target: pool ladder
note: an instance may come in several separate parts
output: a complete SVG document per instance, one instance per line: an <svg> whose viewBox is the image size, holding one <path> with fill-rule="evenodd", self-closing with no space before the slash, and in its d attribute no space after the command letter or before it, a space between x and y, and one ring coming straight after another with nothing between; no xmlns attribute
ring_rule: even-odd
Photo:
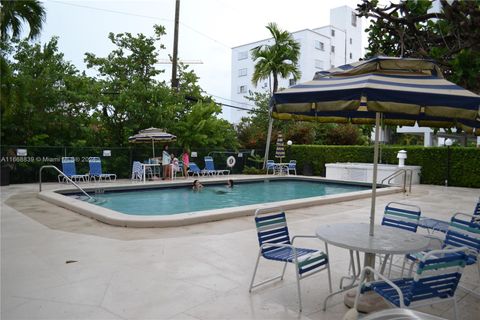
<svg viewBox="0 0 480 320"><path fill-rule="evenodd" d="M71 179L55 166L51 165L45 165L40 168L39 175L39 192L43 191L42 190L42 173L43 169L48 168L54 169L55 170L61 175L69 182L73 185L79 190L87 197L89 201L96 201L96 199L88 194L88 193Z"/></svg>
<svg viewBox="0 0 480 320"><path fill-rule="evenodd" d="M410 169L399 169L381 181L381 185L382 183L383 185L386 180L389 185L393 179L401 175L403 175L403 192L406 193L407 191L406 187L407 185L407 179L408 181L408 192L411 193L411 189L413 176L413 171Z"/></svg>

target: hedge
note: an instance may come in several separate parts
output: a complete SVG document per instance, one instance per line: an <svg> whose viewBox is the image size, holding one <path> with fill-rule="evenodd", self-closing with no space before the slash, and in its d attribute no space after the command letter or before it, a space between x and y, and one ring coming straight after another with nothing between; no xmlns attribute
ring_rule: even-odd
<svg viewBox="0 0 480 320"><path fill-rule="evenodd" d="M450 152L450 159L449 164L450 170L448 182L450 186L467 187L480 188L480 149L472 147L452 147L448 149L444 147L391 146L381 146L380 153L381 160L380 163L389 164L398 164L397 154L399 150L406 150L407 154L406 165L414 165L421 166L421 183L425 184L444 185L447 173L447 160L448 152ZM321 176L325 176L325 163L348 162L373 163L373 146L335 146L313 145L295 145L287 148L286 160L294 159L297 160L297 172L304 174L311 174Z"/></svg>

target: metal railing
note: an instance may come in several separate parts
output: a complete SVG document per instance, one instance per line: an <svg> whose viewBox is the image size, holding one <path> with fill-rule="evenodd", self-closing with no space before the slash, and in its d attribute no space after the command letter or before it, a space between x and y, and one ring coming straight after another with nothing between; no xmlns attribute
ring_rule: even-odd
<svg viewBox="0 0 480 320"><path fill-rule="evenodd" d="M413 176L413 171L410 169L400 169L385 178L381 181L381 185L382 183L383 185L386 180L389 185L393 179L401 175L403 175L403 192L407 192L406 186L407 184L407 179L409 185L408 192L411 193L411 189Z"/></svg>
<svg viewBox="0 0 480 320"><path fill-rule="evenodd" d="M40 168L39 175L39 190L41 193L42 189L42 173L43 169L47 168L51 168L54 169L61 175L69 182L71 183L86 196L87 196L89 200L95 201L96 199L91 196L83 189L78 185L71 179L67 176L60 170L55 166L51 165L45 165Z"/></svg>

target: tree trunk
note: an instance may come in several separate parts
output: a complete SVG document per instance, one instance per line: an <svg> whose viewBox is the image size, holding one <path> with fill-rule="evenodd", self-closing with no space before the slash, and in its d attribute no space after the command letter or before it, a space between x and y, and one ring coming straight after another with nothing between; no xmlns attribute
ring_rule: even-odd
<svg viewBox="0 0 480 320"><path fill-rule="evenodd" d="M277 92L278 88L278 77L276 73L273 73L273 93Z"/></svg>

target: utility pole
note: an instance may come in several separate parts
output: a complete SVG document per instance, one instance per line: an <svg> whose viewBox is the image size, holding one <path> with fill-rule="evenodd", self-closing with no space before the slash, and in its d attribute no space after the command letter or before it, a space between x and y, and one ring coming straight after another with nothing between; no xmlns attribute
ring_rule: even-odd
<svg viewBox="0 0 480 320"><path fill-rule="evenodd" d="M173 50L172 67L172 75L171 84L172 88L176 88L178 90L177 68L178 54L178 44L179 22L180 0L176 0L175 15L174 36Z"/></svg>

